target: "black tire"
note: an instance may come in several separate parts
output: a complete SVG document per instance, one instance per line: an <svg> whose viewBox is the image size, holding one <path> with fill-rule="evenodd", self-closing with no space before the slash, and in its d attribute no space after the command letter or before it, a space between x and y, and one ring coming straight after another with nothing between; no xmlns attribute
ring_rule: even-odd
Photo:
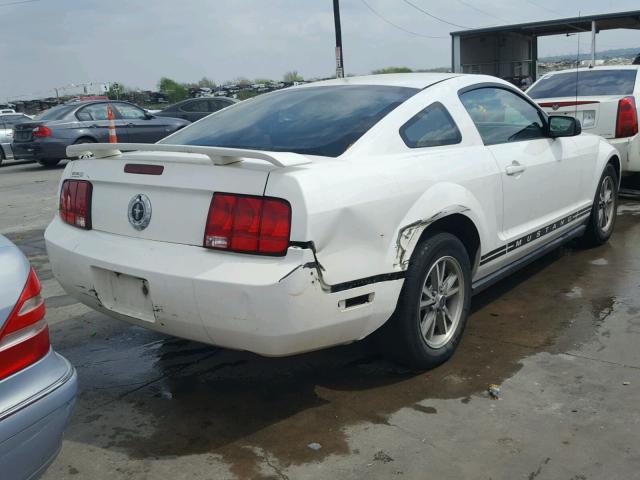
<svg viewBox="0 0 640 480"><path fill-rule="evenodd" d="M456 237L448 233L435 233L419 244L412 255L405 280L395 312L386 325L385 337L387 342L386 346L389 354L397 360L413 368L421 370L433 368L443 363L451 357L459 343L465 327L469 313L471 294L471 268L468 254L462 242ZM462 274L459 284L462 288L456 303L456 312L460 308L457 324L449 330L453 332L448 340L437 348L430 344L421 329L424 314L421 309L421 301L434 301L426 298L422 288L427 288L427 276L436 263L451 262L447 259L455 259L460 270L455 270L455 263L450 263L451 272ZM436 313L434 323L446 321ZM432 313L438 309L434 306L425 308ZM441 303L441 299L433 304ZM448 300L444 300L445 308Z"/></svg>
<svg viewBox="0 0 640 480"><path fill-rule="evenodd" d="M618 179L615 168L609 163L605 168L603 173L599 181L586 231L580 241L583 246L590 247L600 246L608 241L614 230L617 215L618 199ZM612 209L609 215L605 217L611 220L603 225L602 215L601 211L603 206L601 195L606 184L612 188L612 195L611 199Z"/></svg>
<svg viewBox="0 0 640 480"><path fill-rule="evenodd" d="M52 167L57 165L61 160L62 159L38 159L37 161L39 165L43 166L44 167Z"/></svg>
<svg viewBox="0 0 640 480"><path fill-rule="evenodd" d="M1 166L5 158L4 152L2 147L0 145L0 166Z"/></svg>

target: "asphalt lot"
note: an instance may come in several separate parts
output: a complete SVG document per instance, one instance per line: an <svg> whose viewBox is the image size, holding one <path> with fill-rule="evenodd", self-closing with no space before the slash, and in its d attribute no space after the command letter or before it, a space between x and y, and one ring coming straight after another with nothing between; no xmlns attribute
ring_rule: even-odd
<svg viewBox="0 0 640 480"><path fill-rule="evenodd" d="M610 244L589 251L565 246L474 299L473 312L461 345L451 361L432 371L417 375L385 360L365 342L286 359L266 359L247 353L229 351L164 336L122 323L86 308L67 296L52 276L41 234L56 210L56 188L63 165L51 170L26 163L0 166L0 232L7 234L29 257L43 282L53 346L78 368L80 383L78 404L60 455L44 479L332 479L560 479L567 480L640 478L640 252L640 200L622 200L615 232ZM493 401L485 392L490 382L502 385L502 399Z"/></svg>

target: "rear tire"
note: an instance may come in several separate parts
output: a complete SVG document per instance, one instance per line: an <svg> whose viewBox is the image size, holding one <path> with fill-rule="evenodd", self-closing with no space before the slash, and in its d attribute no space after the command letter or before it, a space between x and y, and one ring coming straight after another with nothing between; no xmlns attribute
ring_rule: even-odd
<svg viewBox="0 0 640 480"><path fill-rule="evenodd" d="M40 165L44 167L52 167L57 165L61 160L62 159L38 159L37 162Z"/></svg>
<svg viewBox="0 0 640 480"><path fill-rule="evenodd" d="M470 309L471 289L471 270L469 256L462 242L456 237L448 233L436 233L418 245L411 259L396 309L388 324L387 348L390 354L399 361L419 370L434 368L450 358L458 345L465 327Z"/></svg>
<svg viewBox="0 0 640 480"><path fill-rule="evenodd" d="M612 234L615 226L618 202L618 180L615 168L609 163L605 168L599 182L587 227L586 232L580 240L581 244L588 247L593 247L601 245L607 242Z"/></svg>

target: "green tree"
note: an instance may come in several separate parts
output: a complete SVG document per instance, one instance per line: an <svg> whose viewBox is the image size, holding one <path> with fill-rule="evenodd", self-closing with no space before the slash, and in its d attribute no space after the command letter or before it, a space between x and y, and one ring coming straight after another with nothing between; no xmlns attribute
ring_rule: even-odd
<svg viewBox="0 0 640 480"><path fill-rule="evenodd" d="M412 71L413 70L407 67L385 67L385 68L374 70L370 73L375 74L380 74L401 73L411 73Z"/></svg>
<svg viewBox="0 0 640 480"><path fill-rule="evenodd" d="M293 71L286 72L283 77L283 81L286 82L290 83L298 81L303 81L303 76L299 75L297 71L293 70Z"/></svg>
<svg viewBox="0 0 640 480"><path fill-rule="evenodd" d="M164 93L167 97L170 103L174 103L185 99L189 97L189 92L187 87L173 80L163 76L159 82L158 87L160 92Z"/></svg>

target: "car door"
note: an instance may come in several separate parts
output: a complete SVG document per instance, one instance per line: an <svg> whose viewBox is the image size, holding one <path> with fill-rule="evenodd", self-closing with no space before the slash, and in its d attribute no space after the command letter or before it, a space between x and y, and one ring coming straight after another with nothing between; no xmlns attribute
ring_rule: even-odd
<svg viewBox="0 0 640 480"><path fill-rule="evenodd" d="M524 96L508 87L499 85L469 89L460 94L461 101L474 122L487 148L494 158L501 173L503 198L503 216L502 235L507 245L506 253L519 249L514 256L518 257L539 246L543 241L536 241L544 237L547 241L560 234L569 224L568 217L580 207L582 186L581 163L582 158L572 138L550 138L547 133L547 117L540 109Z"/></svg>
<svg viewBox="0 0 640 480"><path fill-rule="evenodd" d="M88 136L95 139L99 143L109 143L109 133L108 129L110 122L108 115L108 109L110 104L106 102L101 102L87 105L79 109L76 113L76 118L80 121L77 137L80 138L84 136ZM128 142L128 132L124 121L118 117L118 113L113 108L113 112L115 117L114 121L116 128L116 134L119 142Z"/></svg>
<svg viewBox="0 0 640 480"><path fill-rule="evenodd" d="M114 105L127 128L128 136L128 141L132 143L154 143L168 135L167 119L162 117L155 117L148 114L142 109L134 105L122 102L116 102Z"/></svg>

